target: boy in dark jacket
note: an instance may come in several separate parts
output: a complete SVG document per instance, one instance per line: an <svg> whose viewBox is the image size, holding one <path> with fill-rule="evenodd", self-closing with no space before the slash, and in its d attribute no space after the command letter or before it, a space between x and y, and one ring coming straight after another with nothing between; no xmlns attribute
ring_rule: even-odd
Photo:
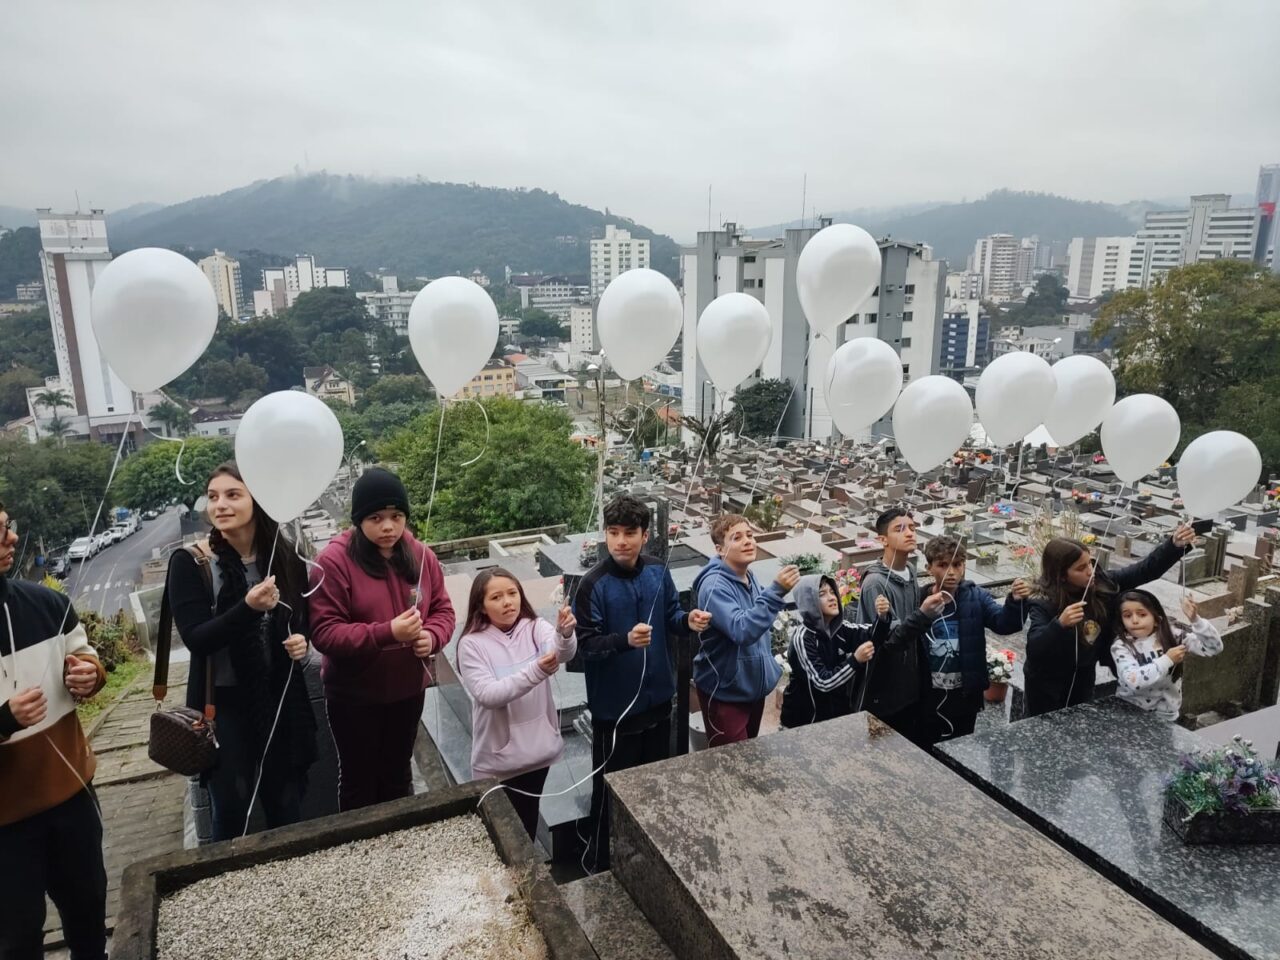
<svg viewBox="0 0 1280 960"><path fill-rule="evenodd" d="M989 592L964 578L967 557L960 540L946 535L931 539L924 550L928 573L935 579L929 594L943 597L942 614L932 622L925 636L931 684L922 702L918 726L921 744L928 745L972 733L988 681L986 658L986 629L1001 635L1021 631L1031 587L1022 579L1015 580L1003 606Z"/></svg>
<svg viewBox="0 0 1280 960"><path fill-rule="evenodd" d="M853 713L853 698L866 664L874 656L875 640L883 642L889 631L889 600L883 595L877 603L878 617L873 624L853 624L842 620L838 588L833 578L823 575L803 576L791 593L803 622L792 629L787 651L792 676L785 693L781 715L782 727L797 727Z"/></svg>
<svg viewBox="0 0 1280 960"><path fill-rule="evenodd" d="M606 546L609 554L581 579L574 602L579 650L584 660L588 703L592 722L593 784L592 813L597 841L596 868L609 868L608 812L603 773L634 767L670 757L672 699L675 692L672 634L704 630L711 617L699 610L684 614L673 582L663 563L640 555L649 535L650 512L645 503L625 493L605 505L604 514Z"/></svg>
<svg viewBox="0 0 1280 960"><path fill-rule="evenodd" d="M944 599L940 594L923 597L914 570L907 561L916 546L916 524L909 511L897 506L883 512L876 520L877 537L884 547L882 561L871 566L863 576L857 618L864 623L873 623L877 616L875 603L883 596L889 599L891 626L888 636L876 648L876 656L869 667L858 709L865 709L909 739L920 743L922 737L917 729L920 711L916 708L927 686L926 664L921 649L921 638L942 610Z"/></svg>

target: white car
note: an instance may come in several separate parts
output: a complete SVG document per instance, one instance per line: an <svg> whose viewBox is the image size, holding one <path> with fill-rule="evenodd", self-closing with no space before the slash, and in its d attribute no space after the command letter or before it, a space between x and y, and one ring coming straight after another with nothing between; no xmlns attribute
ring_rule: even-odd
<svg viewBox="0 0 1280 960"><path fill-rule="evenodd" d="M103 531L93 536L97 546L97 550L100 551L114 544L115 539L109 531Z"/></svg>
<svg viewBox="0 0 1280 960"><path fill-rule="evenodd" d="M100 550L96 538L83 537L75 540L68 549L66 555L69 560L82 561L93 557Z"/></svg>

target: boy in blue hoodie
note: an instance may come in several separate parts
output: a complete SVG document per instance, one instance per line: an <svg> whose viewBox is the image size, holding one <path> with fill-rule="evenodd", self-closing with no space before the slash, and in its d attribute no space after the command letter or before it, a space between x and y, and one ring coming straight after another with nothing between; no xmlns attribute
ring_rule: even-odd
<svg viewBox="0 0 1280 960"><path fill-rule="evenodd" d="M757 737L765 700L780 679L782 670L771 652L771 627L786 598L801 578L797 566L784 566L770 585L763 588L748 568L758 555L753 531L745 517L729 513L714 520L709 530L718 555L699 573L694 583L699 608L708 612L711 619L693 664L694 679L707 729L709 747Z"/></svg>
<svg viewBox="0 0 1280 960"><path fill-rule="evenodd" d="M605 538L608 554L581 579L574 604L579 650L583 657L588 702L592 724L593 784L592 813L597 841L596 867L603 870L609 867L608 812L603 773L626 769L670 757L672 699L675 692L673 634L704 630L711 617L699 609L684 615L675 586L663 562L641 555L649 536L650 512L645 503L623 493L604 507Z"/></svg>
<svg viewBox="0 0 1280 960"><path fill-rule="evenodd" d="M916 727L923 747L973 732L977 716L982 708L982 695L989 683L986 662L986 629L1002 635L1021 631L1031 587L1022 579L1015 580L1003 606L987 590L964 578L966 558L963 546L955 537L944 535L931 539L924 549L927 571L934 580L927 593L943 598L942 612L929 626L925 639L931 687L919 703L920 713Z"/></svg>

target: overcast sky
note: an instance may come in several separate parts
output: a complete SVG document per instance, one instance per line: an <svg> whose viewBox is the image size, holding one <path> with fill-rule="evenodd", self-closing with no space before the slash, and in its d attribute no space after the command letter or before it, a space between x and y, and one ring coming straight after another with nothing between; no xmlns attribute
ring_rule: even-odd
<svg viewBox="0 0 1280 960"><path fill-rule="evenodd" d="M758 225L800 216L802 177L808 173L808 206L820 210L976 197L1000 186L1110 201L1253 189L1260 162L1280 162L1280 68L1275 0L1002 2L614 0L338 2L115 0L4 0L0 13L0 203L27 206L90 204L115 209L140 201L174 202L289 173L294 169L543 187L576 202L620 212L682 240L706 224L708 184L713 185L712 216Z"/></svg>

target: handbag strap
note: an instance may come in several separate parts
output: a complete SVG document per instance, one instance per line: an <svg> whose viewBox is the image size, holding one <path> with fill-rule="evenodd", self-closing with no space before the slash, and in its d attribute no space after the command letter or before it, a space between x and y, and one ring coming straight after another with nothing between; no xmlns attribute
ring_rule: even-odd
<svg viewBox="0 0 1280 960"><path fill-rule="evenodd" d="M169 587L167 579L162 596L155 652L156 660L153 682L153 697L159 706L167 695L171 642L173 625L169 594ZM216 598L213 594L213 579L211 567L212 551L206 539L183 549L192 555L206 587L212 597L211 610L216 603ZM212 657L206 657L204 715L207 720L212 721L217 713L214 702L213 669Z"/></svg>

